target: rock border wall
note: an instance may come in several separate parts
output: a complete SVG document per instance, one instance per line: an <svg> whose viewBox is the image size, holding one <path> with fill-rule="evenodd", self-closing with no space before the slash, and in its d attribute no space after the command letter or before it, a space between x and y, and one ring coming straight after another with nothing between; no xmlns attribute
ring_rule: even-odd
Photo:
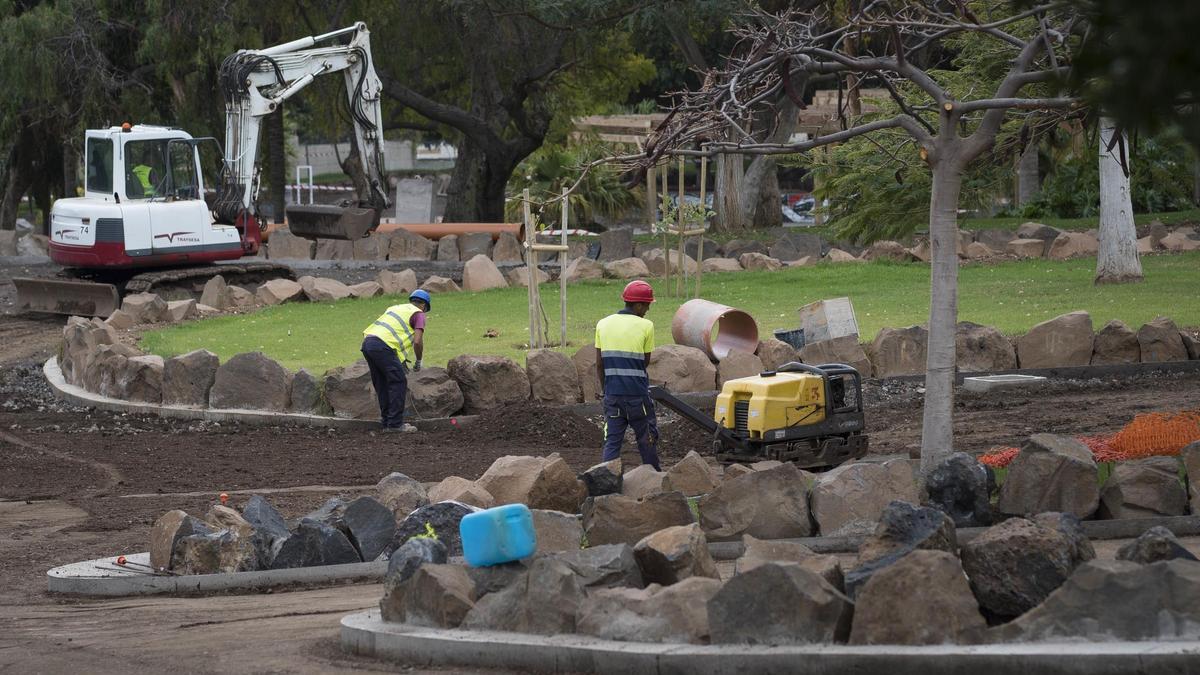
<svg viewBox="0 0 1200 675"><path fill-rule="evenodd" d="M260 352L238 354L222 363L214 353L201 349L166 359L140 352L121 331L146 322L179 321L216 312L192 300L166 302L152 293L127 296L122 309L106 320L71 317L65 326L58 360L65 383L105 397L138 403L196 409L249 410L363 420L377 420L376 400L365 360L314 375L303 368L293 373ZM1200 341L1163 316L1134 330L1120 321L1110 321L1097 331L1088 312L1071 312L1033 326L1028 333L1010 339L995 328L962 321L956 335L959 372L968 373L1006 372L1030 369L1170 363L1200 359ZM413 407L423 419L477 413L527 401L538 404L571 405L600 399L592 346L586 344L571 355L547 349L528 351L524 366L505 356L461 355L451 359L446 368L430 367L409 375ZM761 340L754 354L736 352L715 365L700 349L674 344L657 347L652 354L649 369L651 381L678 393L715 391L727 380L749 376L795 361L815 364L837 362L852 364L866 377L885 378L919 376L924 373L928 333L921 325L901 329L885 328L867 345L850 336L805 345L800 351L776 339ZM281 302L346 298L337 287L349 288L331 279L271 280L252 292L232 293L219 276L206 285L205 295L217 302L233 296L267 298ZM381 294L386 283L391 293L406 293L416 276L383 271L378 282L363 282L372 296Z"/></svg>

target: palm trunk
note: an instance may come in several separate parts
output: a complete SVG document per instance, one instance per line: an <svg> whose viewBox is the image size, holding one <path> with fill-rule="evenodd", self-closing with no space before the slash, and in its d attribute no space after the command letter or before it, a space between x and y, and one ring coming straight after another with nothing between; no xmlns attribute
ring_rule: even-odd
<svg viewBox="0 0 1200 675"><path fill-rule="evenodd" d="M961 169L945 159L934 164L930 210L931 286L929 328L921 455L921 471L926 474L943 459L953 452L953 432L952 421L956 355L955 334L957 319L957 281L958 265L957 246L958 238L957 211L961 187Z"/></svg>
<svg viewBox="0 0 1200 675"><path fill-rule="evenodd" d="M1100 123L1099 173L1100 177L1100 210L1099 245L1095 278L1095 283L1121 283L1142 281L1143 273L1137 251L1136 230L1133 218L1129 179L1126 169L1129 165L1127 144L1122 137L1113 145L1113 140L1118 132L1112 119L1102 116Z"/></svg>

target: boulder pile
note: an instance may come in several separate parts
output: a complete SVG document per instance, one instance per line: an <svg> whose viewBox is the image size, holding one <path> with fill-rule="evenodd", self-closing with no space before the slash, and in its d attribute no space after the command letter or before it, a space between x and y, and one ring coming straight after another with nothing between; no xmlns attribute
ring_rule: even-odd
<svg viewBox="0 0 1200 675"><path fill-rule="evenodd" d="M1116 640L1200 639L1200 561L1166 529L1154 527L1119 550L1116 561L1098 561L1074 510L1098 509L1081 484L1096 477L1072 465L1075 449L1058 437L1037 434L1025 446L1029 468L1008 474L998 511L1018 514L961 541L955 523L976 526L991 522L989 474L968 455L952 455L918 484L913 462L855 463L817 476L776 461L716 473L700 455L691 455L662 473L642 466L623 475L619 460L591 467L578 475L559 457L502 456L476 481L454 476L429 486L397 472L387 475L370 494L333 498L309 513L290 521L261 497L252 497L238 511L219 504L200 517L172 510L155 522L151 535L151 565L178 574L204 574L388 560L380 611L385 620L425 627L589 636L626 641L706 644L962 644L1049 639ZM478 569L462 564L461 518L484 507L523 503L532 509L538 551L527 559ZM857 560L819 554L793 539L818 533L859 535ZM1129 508L1148 508L1143 495L1167 467L1149 463L1120 479L1120 491L1138 496ZM742 552L732 565L716 563L707 544L718 540L741 542ZM1038 491L1009 480L1043 485Z"/></svg>

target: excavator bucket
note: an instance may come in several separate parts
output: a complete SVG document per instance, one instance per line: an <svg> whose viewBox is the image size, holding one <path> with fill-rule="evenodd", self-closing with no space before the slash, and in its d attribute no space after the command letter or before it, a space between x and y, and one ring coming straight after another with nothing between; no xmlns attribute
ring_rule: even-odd
<svg viewBox="0 0 1200 675"><path fill-rule="evenodd" d="M310 239L356 240L362 238L378 226L379 212L375 209L359 207L344 207L332 205L294 205L286 207L286 215L290 232L294 235Z"/></svg>
<svg viewBox="0 0 1200 675"><path fill-rule="evenodd" d="M52 313L91 317L108 317L118 307L119 299L117 288L113 285L83 281L71 281L52 279L14 278L13 282L17 292L17 310Z"/></svg>

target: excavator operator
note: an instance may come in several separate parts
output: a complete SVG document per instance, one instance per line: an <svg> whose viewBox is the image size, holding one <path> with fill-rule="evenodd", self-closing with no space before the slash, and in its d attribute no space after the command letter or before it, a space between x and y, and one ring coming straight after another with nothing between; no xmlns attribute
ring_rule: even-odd
<svg viewBox="0 0 1200 675"><path fill-rule="evenodd" d="M127 151L133 159L126 164L130 166L126 187L127 197L132 199L145 198L151 198L157 196L156 187L161 181L164 174L163 165L163 159L166 141L137 141L127 144Z"/></svg>

